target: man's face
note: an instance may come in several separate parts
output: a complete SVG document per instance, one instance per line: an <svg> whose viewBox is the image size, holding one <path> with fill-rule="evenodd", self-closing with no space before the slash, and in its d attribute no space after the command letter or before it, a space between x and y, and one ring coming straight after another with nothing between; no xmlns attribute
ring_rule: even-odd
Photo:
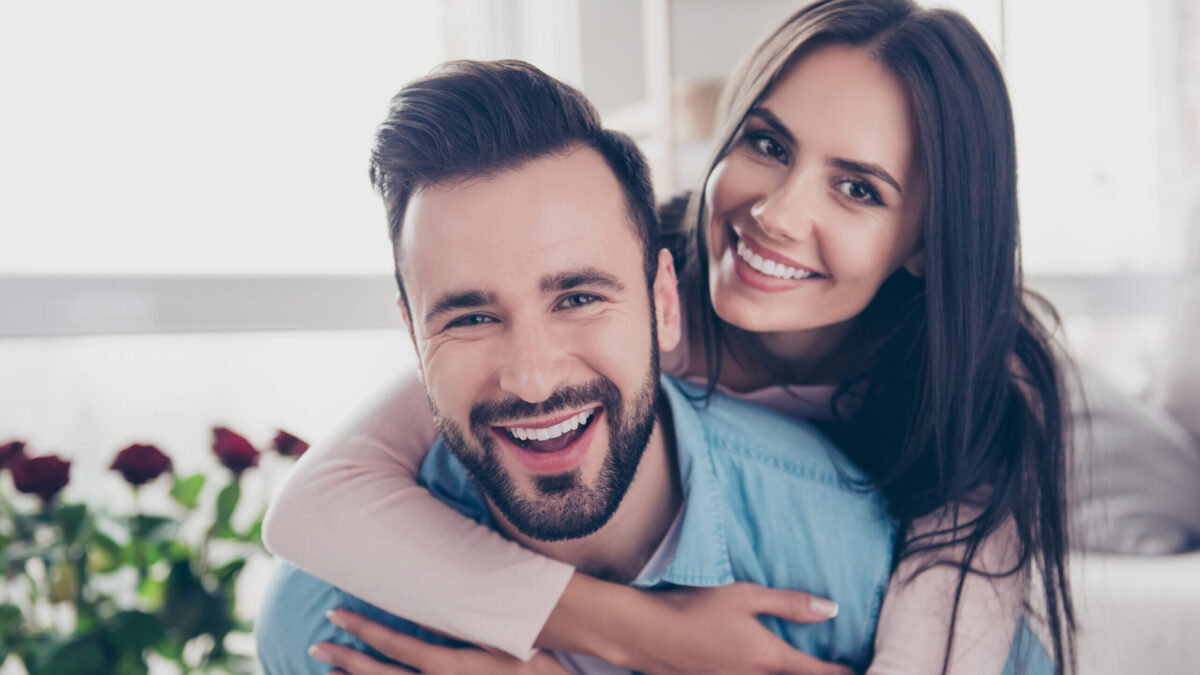
<svg viewBox="0 0 1200 675"><path fill-rule="evenodd" d="M620 185L599 153L582 147L566 155L545 157L489 178L427 186L410 199L402 232L401 272L408 298L409 321L428 393L444 439L494 505L524 535L546 541L586 536L606 524L629 486L655 422L658 348L672 348L678 339L676 290L668 256L653 290L659 304L668 308L666 321L656 321L642 265L642 254Z"/></svg>

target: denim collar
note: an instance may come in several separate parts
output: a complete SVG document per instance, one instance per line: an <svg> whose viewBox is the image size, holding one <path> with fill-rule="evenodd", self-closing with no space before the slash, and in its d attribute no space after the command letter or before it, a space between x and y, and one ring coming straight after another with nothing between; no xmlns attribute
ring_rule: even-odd
<svg viewBox="0 0 1200 675"><path fill-rule="evenodd" d="M669 585L706 587L723 585L734 582L724 516L726 506L718 480L704 425L695 400L704 394L704 388L663 375L661 385L671 416L681 481L685 502L678 543L669 563L658 574L636 580L635 585L642 587Z"/></svg>

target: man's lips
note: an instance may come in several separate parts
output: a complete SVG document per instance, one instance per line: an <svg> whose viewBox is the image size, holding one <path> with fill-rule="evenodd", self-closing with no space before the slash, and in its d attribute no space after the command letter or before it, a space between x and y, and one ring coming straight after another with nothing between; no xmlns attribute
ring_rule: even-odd
<svg viewBox="0 0 1200 675"><path fill-rule="evenodd" d="M506 431L547 431L554 435L570 429L575 424L583 424L594 413L599 406L593 405L585 408L581 408L571 412L559 413L554 416L538 420L523 420L511 421L502 425L491 425L495 429ZM515 434L519 438L521 434Z"/></svg>
<svg viewBox="0 0 1200 675"><path fill-rule="evenodd" d="M572 469L580 462L590 446L595 430L604 412L603 407L595 407L534 422L520 422L516 425L492 426L491 431L506 449L528 468L536 472L555 473Z"/></svg>

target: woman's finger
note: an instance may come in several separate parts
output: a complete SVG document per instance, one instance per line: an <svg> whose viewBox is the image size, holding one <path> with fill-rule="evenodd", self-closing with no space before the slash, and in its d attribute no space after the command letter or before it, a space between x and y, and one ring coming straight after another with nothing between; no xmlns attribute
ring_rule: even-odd
<svg viewBox="0 0 1200 675"><path fill-rule="evenodd" d="M425 672L444 672L455 659L457 650L431 644L421 639L389 628L348 610L332 610L325 615L335 625L358 637L381 653L394 660L408 665Z"/></svg>
<svg viewBox="0 0 1200 675"><path fill-rule="evenodd" d="M380 662L353 648L329 642L323 642L312 646L309 650L309 655L313 658L331 665L350 675L408 675L408 671Z"/></svg>
<svg viewBox="0 0 1200 675"><path fill-rule="evenodd" d="M762 614L768 614L789 621L799 623L815 623L829 620L838 614L838 605L831 600L801 591L756 587L755 612Z"/></svg>

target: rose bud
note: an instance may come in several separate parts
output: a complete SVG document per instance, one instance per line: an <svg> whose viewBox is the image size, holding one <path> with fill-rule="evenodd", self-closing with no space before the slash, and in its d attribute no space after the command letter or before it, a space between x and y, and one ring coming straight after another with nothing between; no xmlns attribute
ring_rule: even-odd
<svg viewBox="0 0 1200 675"><path fill-rule="evenodd" d="M310 447L309 443L283 430L279 430L273 441L273 444L276 451L283 455L293 457L298 457L304 454Z"/></svg>
<svg viewBox="0 0 1200 675"><path fill-rule="evenodd" d="M246 438L225 427L213 428L213 449L219 460L237 476L247 469L258 464L260 454Z"/></svg>
<svg viewBox="0 0 1200 675"><path fill-rule="evenodd" d="M139 444L132 444L118 453L110 468L121 473L127 482L135 486L139 486L152 481L165 472L172 471L172 462L170 458L153 445Z"/></svg>
<svg viewBox="0 0 1200 675"><path fill-rule="evenodd" d="M10 469L15 487L21 492L38 495L45 503L49 503L69 481L70 463L54 455L29 458L11 465Z"/></svg>
<svg viewBox="0 0 1200 675"><path fill-rule="evenodd" d="M26 444L21 441L13 441L0 446L0 469L22 461L26 459L25 450Z"/></svg>

